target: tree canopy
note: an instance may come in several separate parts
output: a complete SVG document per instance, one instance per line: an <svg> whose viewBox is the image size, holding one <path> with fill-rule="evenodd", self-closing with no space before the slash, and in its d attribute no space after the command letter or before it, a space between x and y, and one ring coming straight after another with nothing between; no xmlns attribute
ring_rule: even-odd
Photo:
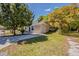
<svg viewBox="0 0 79 59"><path fill-rule="evenodd" d="M4 28L5 26L7 30L8 29L13 30L14 36L16 34L16 30L20 29L21 33L22 32L24 31L26 26L30 26L32 23L34 17L32 11L27 7L29 6L24 4L20 3L22 4L18 3L13 3L9 4L9 3L4 4L6 3L1 3L0 6L0 21L1 21L0 25L4 26Z"/></svg>
<svg viewBox="0 0 79 59"><path fill-rule="evenodd" d="M70 30L72 27L72 25L69 24L72 24L78 24L76 25L75 26L76 27L78 28L76 29L79 29L78 27L79 27L78 23L79 19L79 8L77 7L75 6L77 5L67 5L69 6L64 6L60 8L55 9L55 10L48 15L48 20L51 26L56 26L61 30L65 32L70 31ZM74 25L73 26L73 29L74 27ZM72 23L72 22L73 22L74 23Z"/></svg>
<svg viewBox="0 0 79 59"><path fill-rule="evenodd" d="M48 16L47 15L45 16L39 16L38 21L38 22L43 21L48 21Z"/></svg>

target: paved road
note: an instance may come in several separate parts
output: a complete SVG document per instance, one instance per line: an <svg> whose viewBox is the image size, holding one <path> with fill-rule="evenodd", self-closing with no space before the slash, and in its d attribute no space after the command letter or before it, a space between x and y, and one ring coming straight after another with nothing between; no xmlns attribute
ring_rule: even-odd
<svg viewBox="0 0 79 59"><path fill-rule="evenodd" d="M78 43L73 40L78 39L78 38L71 37L67 37L67 38L69 45L69 51L68 52L69 56L79 56L79 43Z"/></svg>
<svg viewBox="0 0 79 59"><path fill-rule="evenodd" d="M25 40L30 39L36 37L41 36L41 34L30 34L28 35L22 35L14 36L4 37L0 37L0 49L1 49L7 46L11 45L11 42L16 42L21 40Z"/></svg>
<svg viewBox="0 0 79 59"><path fill-rule="evenodd" d="M14 36L2 37L0 35L0 49L2 49L12 44L10 43L12 42L16 42L21 40L25 40L29 39L40 36L46 36L43 34L30 34L28 35L22 35ZM7 53L5 52L0 52L0 56L7 56Z"/></svg>
<svg viewBox="0 0 79 59"><path fill-rule="evenodd" d="M2 45L6 43L7 41L12 42L16 42L22 40L32 39L30 38L41 36L41 34L31 34L27 35L22 35L14 36L4 37L0 37L0 44L2 44Z"/></svg>

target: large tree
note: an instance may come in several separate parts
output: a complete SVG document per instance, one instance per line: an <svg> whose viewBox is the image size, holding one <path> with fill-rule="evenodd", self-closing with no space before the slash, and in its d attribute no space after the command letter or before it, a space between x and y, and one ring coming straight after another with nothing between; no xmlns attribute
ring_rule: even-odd
<svg viewBox="0 0 79 59"><path fill-rule="evenodd" d="M10 4L6 3L8 4L1 3L3 4L0 4L0 9L1 9L0 13L2 21L3 21L2 24L2 25L8 29L12 30L14 35L16 35L16 30L21 29L19 30L23 33L25 29L26 26L30 26L32 23L34 16L33 18L33 14L31 10L29 10L28 5L24 4L20 3L22 4L18 3L15 4L15 3Z"/></svg>
<svg viewBox="0 0 79 59"><path fill-rule="evenodd" d="M48 19L52 27L53 25L54 27L55 22L56 23L58 23L59 27L59 29L65 32L69 31L70 27L69 23L70 24L72 21L76 20L75 21L79 19L78 14L79 16L79 8L76 8L78 7L71 5L67 5L69 6L65 6L57 9L52 12L48 15ZM56 24L56 25L57 25L58 24Z"/></svg>

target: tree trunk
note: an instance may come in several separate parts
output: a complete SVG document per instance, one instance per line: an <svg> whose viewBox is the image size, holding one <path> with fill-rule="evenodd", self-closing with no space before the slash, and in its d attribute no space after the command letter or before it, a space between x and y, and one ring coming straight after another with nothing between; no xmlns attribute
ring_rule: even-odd
<svg viewBox="0 0 79 59"><path fill-rule="evenodd" d="M79 32L79 28L77 28L77 32Z"/></svg>
<svg viewBox="0 0 79 59"><path fill-rule="evenodd" d="M16 35L16 30L13 30L13 35Z"/></svg>
<svg viewBox="0 0 79 59"><path fill-rule="evenodd" d="M13 35L16 35L16 28L14 26L13 31Z"/></svg>
<svg viewBox="0 0 79 59"><path fill-rule="evenodd" d="M21 30L21 34L23 35L25 31L26 30Z"/></svg>

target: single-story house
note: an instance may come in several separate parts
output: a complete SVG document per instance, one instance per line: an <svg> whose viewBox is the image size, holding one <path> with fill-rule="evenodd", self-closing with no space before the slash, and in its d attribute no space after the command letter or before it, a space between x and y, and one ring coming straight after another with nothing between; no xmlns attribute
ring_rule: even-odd
<svg viewBox="0 0 79 59"><path fill-rule="evenodd" d="M43 33L41 34L46 33L49 31L49 26L45 21L41 21L43 22L40 22L36 24L34 24L29 27L29 32L34 33Z"/></svg>

